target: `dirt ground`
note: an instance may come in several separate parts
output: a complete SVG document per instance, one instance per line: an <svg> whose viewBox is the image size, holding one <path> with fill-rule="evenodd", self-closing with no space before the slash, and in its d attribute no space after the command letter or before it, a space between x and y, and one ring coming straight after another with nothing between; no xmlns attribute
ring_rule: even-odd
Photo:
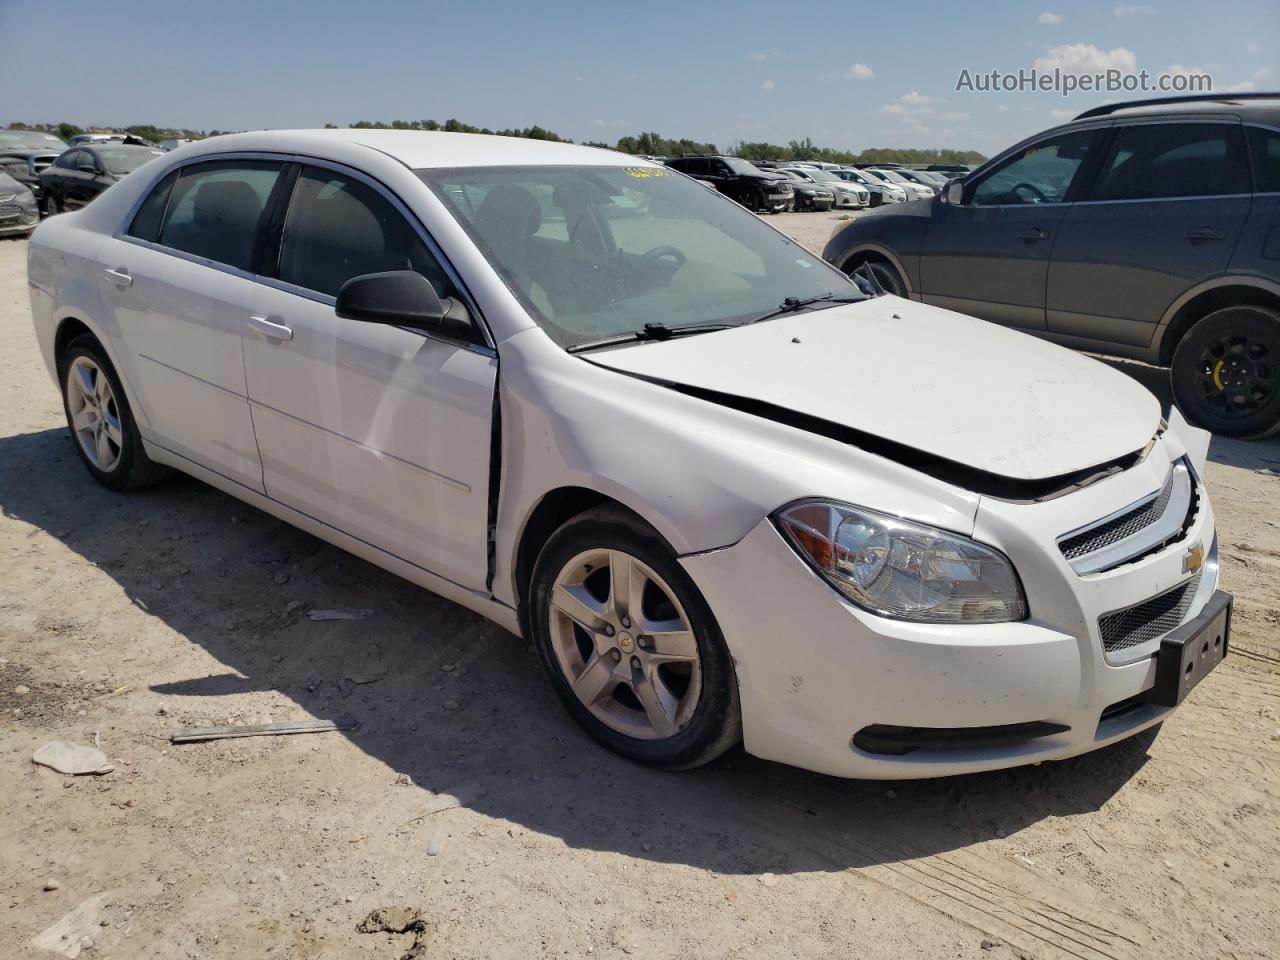
<svg viewBox="0 0 1280 960"><path fill-rule="evenodd" d="M47 928L90 958L400 958L414 936L358 932L357 924L379 906L423 911L422 957L868 958L889 957L1259 958L1280 956L1280 475L1280 444L1215 442L1208 471L1224 553L1224 586L1237 596L1234 654L1160 731L1072 761L987 775L894 784L832 780L733 753L697 773L667 775L632 765L593 746L557 705L527 644L460 609L187 478L124 497L94 486L78 461L30 328L23 240L0 240L0 870L0 957L54 957L32 943ZM350 717L354 731L171 746L167 731L191 725ZM104 777L67 778L31 763L32 751L51 739L101 745L116 769ZM770 218L819 250L834 221L829 214ZM305 612L335 606L373 609L367 621L311 622ZM1159 388L1159 373L1130 364L1128 371Z"/></svg>

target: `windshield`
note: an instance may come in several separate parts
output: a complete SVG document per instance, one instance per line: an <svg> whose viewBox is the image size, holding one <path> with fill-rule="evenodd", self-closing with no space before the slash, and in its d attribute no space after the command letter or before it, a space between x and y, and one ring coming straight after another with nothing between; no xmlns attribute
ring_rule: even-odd
<svg viewBox="0 0 1280 960"><path fill-rule="evenodd" d="M131 172L163 152L145 148L113 147L97 147L96 152L108 172L117 175L123 175Z"/></svg>
<svg viewBox="0 0 1280 960"><path fill-rule="evenodd" d="M420 170L416 173L446 205L535 320L564 347L645 330L646 323L671 327L743 324L775 310L787 299L807 300L814 297L863 298L851 280L732 201L671 170L662 167L522 166Z"/></svg>
<svg viewBox="0 0 1280 960"><path fill-rule="evenodd" d="M911 181L899 174L891 170L877 170L876 172L884 178L892 182L903 183L910 183Z"/></svg>
<svg viewBox="0 0 1280 960"><path fill-rule="evenodd" d="M841 179L829 171L819 169L812 169L809 173L812 178L818 181L837 181Z"/></svg>
<svg viewBox="0 0 1280 960"><path fill-rule="evenodd" d="M0 134L0 147L15 149L44 149L60 151L67 149L67 145L57 136L37 131L13 130L2 130Z"/></svg>

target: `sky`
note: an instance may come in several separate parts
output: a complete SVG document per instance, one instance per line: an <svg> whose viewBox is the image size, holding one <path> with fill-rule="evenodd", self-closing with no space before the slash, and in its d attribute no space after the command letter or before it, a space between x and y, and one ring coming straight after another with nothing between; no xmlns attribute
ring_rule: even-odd
<svg viewBox="0 0 1280 960"><path fill-rule="evenodd" d="M573 139L607 141L646 130L715 143L723 150L740 141L785 142L810 137L818 145L857 150L873 146L972 148L988 154L1095 105L1125 95L956 91L959 74L1052 67L1210 73L1216 89L1280 89L1280 4L1275 0L1128 3L1030 2L763 2L530 2L519 0L202 0L120 0L116 2L0 0L0 125L15 121L115 125L140 123L208 130L343 125L362 119L449 119L495 128L541 125Z"/></svg>

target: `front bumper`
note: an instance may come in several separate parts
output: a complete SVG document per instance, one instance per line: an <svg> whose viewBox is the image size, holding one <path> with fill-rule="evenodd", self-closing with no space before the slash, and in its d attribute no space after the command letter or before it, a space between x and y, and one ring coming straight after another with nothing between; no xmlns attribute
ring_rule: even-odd
<svg viewBox="0 0 1280 960"><path fill-rule="evenodd" d="M39 206L24 207L18 203L0 203L0 236L19 235L29 233L35 229L39 222Z"/></svg>
<svg viewBox="0 0 1280 960"><path fill-rule="evenodd" d="M1102 614L1146 599L1189 577L1181 570L1187 544L1213 542L1213 512L1205 496L1184 539L1153 555L1104 573L1081 577L1072 571L1056 545L1061 534L1158 489L1171 460L1161 442L1142 465L1067 496L1034 505L983 500L973 536L1001 548L1015 562L1027 593L1031 616L1022 622L990 625L933 625L880 618L850 604L801 560L767 519L732 548L681 558L716 615L737 667L746 750L758 756L837 776L882 779L920 778L975 772L1070 757L1113 743L1161 721L1171 709L1136 701L1155 685L1158 638L1137 657L1117 665L1105 657L1096 623ZM953 749L916 749L896 755L859 748L852 739L867 728L998 728L1046 723L1051 731L1023 739L973 738ZM1217 586L1216 565L1207 565L1184 621L1201 612Z"/></svg>

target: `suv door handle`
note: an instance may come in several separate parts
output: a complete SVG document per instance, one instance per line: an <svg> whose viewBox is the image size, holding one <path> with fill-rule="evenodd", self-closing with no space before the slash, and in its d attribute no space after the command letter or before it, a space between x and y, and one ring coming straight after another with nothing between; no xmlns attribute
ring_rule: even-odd
<svg viewBox="0 0 1280 960"><path fill-rule="evenodd" d="M1210 226L1205 225L1192 229L1185 234L1185 238L1194 243L1210 241L1216 241L1225 239L1225 233Z"/></svg>
<svg viewBox="0 0 1280 960"><path fill-rule="evenodd" d="M1049 239L1049 233L1039 228L1034 227L1017 234L1019 239L1030 242L1045 240Z"/></svg>
<svg viewBox="0 0 1280 960"><path fill-rule="evenodd" d="M119 268L108 268L104 270L104 274L109 281L118 286L124 288L130 287L133 283L133 279L126 268L121 267Z"/></svg>
<svg viewBox="0 0 1280 960"><path fill-rule="evenodd" d="M294 335L292 329L286 325L274 322L263 316L249 316L247 326L251 331L265 339L280 341L290 341Z"/></svg>

